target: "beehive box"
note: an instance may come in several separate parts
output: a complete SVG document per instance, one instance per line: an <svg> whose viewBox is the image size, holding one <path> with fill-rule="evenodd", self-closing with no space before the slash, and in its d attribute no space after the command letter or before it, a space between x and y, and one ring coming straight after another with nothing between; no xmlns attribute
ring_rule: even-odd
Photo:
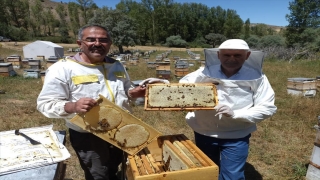
<svg viewBox="0 0 320 180"><path fill-rule="evenodd" d="M316 89L316 79L314 78L288 78L287 87L289 89L303 90L307 90Z"/></svg>
<svg viewBox="0 0 320 180"><path fill-rule="evenodd" d="M32 69L40 69L41 67L41 62L40 61L42 60L34 59L30 59L28 60L28 64L31 70Z"/></svg>
<svg viewBox="0 0 320 180"><path fill-rule="evenodd" d="M189 69L187 68L176 68L175 71L175 76L180 77L182 77L188 74L189 73Z"/></svg>
<svg viewBox="0 0 320 180"><path fill-rule="evenodd" d="M158 78L170 80L171 78L171 71L169 70L156 70L156 77Z"/></svg>
<svg viewBox="0 0 320 180"><path fill-rule="evenodd" d="M0 76L8 77L11 76L15 76L16 74L16 73L13 69L12 63L0 63Z"/></svg>
<svg viewBox="0 0 320 180"><path fill-rule="evenodd" d="M24 68L29 67L29 59L22 59L22 65Z"/></svg>
<svg viewBox="0 0 320 180"><path fill-rule="evenodd" d="M25 69L23 75L24 78L39 78L40 76L40 70L38 69Z"/></svg>
<svg viewBox="0 0 320 180"><path fill-rule="evenodd" d="M9 72L13 70L13 68L12 63L0 63L0 72Z"/></svg>
<svg viewBox="0 0 320 180"><path fill-rule="evenodd" d="M155 69L157 65L156 62L147 62L147 67L151 69Z"/></svg>
<svg viewBox="0 0 320 180"><path fill-rule="evenodd" d="M313 97L316 95L316 91L317 85L316 87L316 82L315 78L288 78L287 87L287 93L293 95L300 95L308 97Z"/></svg>
<svg viewBox="0 0 320 180"><path fill-rule="evenodd" d="M170 72L170 63L157 63L156 68L156 70L169 70Z"/></svg>
<svg viewBox="0 0 320 180"><path fill-rule="evenodd" d="M12 63L13 68L20 69L22 65L21 56L16 55L12 55L7 57L7 61L8 63Z"/></svg>
<svg viewBox="0 0 320 180"><path fill-rule="evenodd" d="M176 61L175 68L178 69L184 69L189 67L189 63L185 61L181 62L182 61L178 61L177 63Z"/></svg>
<svg viewBox="0 0 320 180"><path fill-rule="evenodd" d="M211 110L218 104L217 91L216 86L211 83L171 83L169 84L148 84L146 90L145 101L145 105L144 109L147 110L207 110Z"/></svg>
<svg viewBox="0 0 320 180"><path fill-rule="evenodd" d="M173 56L173 60L179 60L181 58L178 56Z"/></svg>
<svg viewBox="0 0 320 180"><path fill-rule="evenodd" d="M156 140L152 142L145 148L137 154L133 156L128 156L129 163L126 172L128 180L180 180L196 179L199 180L218 180L219 169L217 165L207 156L190 140L182 134L177 135L161 136Z"/></svg>

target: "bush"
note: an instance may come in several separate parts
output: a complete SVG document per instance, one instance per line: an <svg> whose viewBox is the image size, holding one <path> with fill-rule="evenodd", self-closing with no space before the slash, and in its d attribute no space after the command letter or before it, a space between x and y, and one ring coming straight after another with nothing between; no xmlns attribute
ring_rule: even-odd
<svg viewBox="0 0 320 180"><path fill-rule="evenodd" d="M285 45L285 41L284 37L277 35L266 35L268 36L263 36L260 40L259 46L264 47L284 47Z"/></svg>
<svg viewBox="0 0 320 180"><path fill-rule="evenodd" d="M179 35L177 36L171 36L167 38L166 37L166 42L165 44L169 47L187 47L188 43L184 40L180 38L182 37Z"/></svg>
<svg viewBox="0 0 320 180"><path fill-rule="evenodd" d="M254 48L258 48L259 47L259 43L260 39L259 37L255 35L251 35L247 40L246 38L246 41L251 49Z"/></svg>

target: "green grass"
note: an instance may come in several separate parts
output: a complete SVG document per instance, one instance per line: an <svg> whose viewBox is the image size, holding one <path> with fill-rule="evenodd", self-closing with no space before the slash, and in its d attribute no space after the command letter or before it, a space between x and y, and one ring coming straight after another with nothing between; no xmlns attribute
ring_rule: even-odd
<svg viewBox="0 0 320 180"><path fill-rule="evenodd" d="M287 84L287 78L298 77L303 77L314 78L320 75L320 61L310 61L296 60L291 63L283 61L271 61L265 60L263 69L269 80L276 94L276 99L275 103L278 108L277 113L272 117L258 124L258 130L252 134L250 145L250 150L246 170L246 176L248 180L261 179L303 179L306 173L306 165L309 161L317 131L313 127L317 122L317 116L319 115L320 99L320 92L312 98L288 95L286 86ZM0 89L7 92L4 94L0 94L0 131L54 124L54 130L62 130L66 129L63 119L49 119L45 117L36 110L36 99L42 87L41 79L26 79L22 77L23 70L17 70L19 75L15 77L0 77ZM144 111L143 106L133 106L134 115L146 122L164 134L185 134L189 139L193 140L193 132L186 123L184 117L187 112L155 111ZM142 57L140 63L136 66L127 65L129 74L132 80L144 79L150 77L156 77L155 69L148 69ZM72 156L71 158L66 161L67 165L66 179L83 179L83 174L75 155L68 140L66 145ZM22 51L13 51L9 49L0 48L1 57L5 57L12 54L22 54ZM179 56L184 59L188 57L186 51L173 51L168 57ZM151 55L150 61L153 61L155 55L165 51L158 51ZM172 76L171 82L176 82L179 80ZM198 65L189 70L192 71L198 68ZM174 73L173 63L170 70ZM202 52L194 52L201 53L201 59L204 57Z"/></svg>

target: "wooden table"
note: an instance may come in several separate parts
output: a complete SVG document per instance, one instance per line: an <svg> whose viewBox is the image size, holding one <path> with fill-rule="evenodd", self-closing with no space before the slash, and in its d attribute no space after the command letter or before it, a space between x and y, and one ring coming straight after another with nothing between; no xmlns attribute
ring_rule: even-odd
<svg viewBox="0 0 320 180"><path fill-rule="evenodd" d="M60 163L57 163L45 166L27 170L17 172L0 176L0 180L61 180L63 179L65 174L66 166L63 162L58 162ZM64 144L65 142L66 131L55 131L59 141Z"/></svg>

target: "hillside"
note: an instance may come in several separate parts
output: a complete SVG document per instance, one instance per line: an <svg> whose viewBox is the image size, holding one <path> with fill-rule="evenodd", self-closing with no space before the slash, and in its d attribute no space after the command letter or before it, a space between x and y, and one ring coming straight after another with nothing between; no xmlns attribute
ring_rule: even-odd
<svg viewBox="0 0 320 180"><path fill-rule="evenodd" d="M48 8L52 9L54 14L57 19L58 15L55 10L56 8L59 4L61 4L65 7L66 11L68 7L68 4L64 2L60 1L60 2L57 0L41 0L43 1L42 4L44 8ZM280 26L270 25L266 24L267 26L272 28L273 29L277 32L281 31L279 30L286 28L282 26ZM256 26L254 25L263 24L261 23L251 23L251 26ZM35 0L29 0L30 4L34 4ZM67 13L66 16L67 14L66 20L67 18L67 22L69 22L69 18Z"/></svg>

